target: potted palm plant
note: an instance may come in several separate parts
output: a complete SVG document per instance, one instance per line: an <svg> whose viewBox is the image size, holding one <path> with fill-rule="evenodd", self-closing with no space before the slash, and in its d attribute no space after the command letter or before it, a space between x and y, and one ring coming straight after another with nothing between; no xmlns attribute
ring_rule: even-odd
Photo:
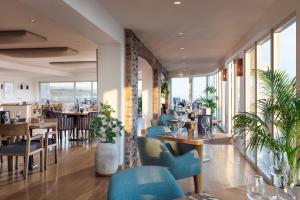
<svg viewBox="0 0 300 200"><path fill-rule="evenodd" d="M115 112L111 106L107 104L100 102L100 107L99 105L100 110L98 116L92 118L91 125L91 136L98 139L95 155L95 166L96 174L101 175L109 175L113 174L117 171L118 167L118 157L119 159L118 151L118 147L116 143L116 138L118 135L121 136L121 132L123 129L122 122L116 118L112 117L112 113Z"/></svg>
<svg viewBox="0 0 300 200"><path fill-rule="evenodd" d="M216 93L216 88L212 86L207 86L204 91L205 95L205 96L200 98L200 103L201 101L202 105L210 109L211 111L211 115L213 118L216 108L217 108L217 104L216 99L217 101L217 96L215 95Z"/></svg>
<svg viewBox="0 0 300 200"><path fill-rule="evenodd" d="M249 140L245 143L245 150L261 150L264 146L280 158L282 154L286 154L288 162L289 168L288 176L293 180L297 180L297 176L300 165L300 159L297 159L300 148L299 142L300 136L299 137L300 125L300 100L296 90L296 82L295 78L291 79L286 72L278 70L269 70L265 71L259 70L257 72L261 82L259 91L264 98L257 100L257 113L247 112L239 113L233 117L233 124L234 136L243 136L248 135Z"/></svg>

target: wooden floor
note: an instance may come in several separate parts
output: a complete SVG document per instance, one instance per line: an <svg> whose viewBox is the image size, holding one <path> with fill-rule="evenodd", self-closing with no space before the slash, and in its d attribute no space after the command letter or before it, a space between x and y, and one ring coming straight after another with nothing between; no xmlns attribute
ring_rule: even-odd
<svg viewBox="0 0 300 200"><path fill-rule="evenodd" d="M52 151L49 156L49 167L47 171L41 174L37 168L29 177L27 181L23 180L22 174L20 172L23 168L23 163L19 163L19 170L9 174L7 170L6 157L0 169L0 199L22 200L49 199L98 199L106 199L107 192L109 181L109 177L96 177L94 171L94 160L95 143L91 144L87 142L66 142L60 146L58 157L59 159L59 164L55 165ZM224 189L237 186L244 185L247 175L255 173L251 167L232 145L207 145L207 152L212 161L204 163L203 169L204 171L204 191L211 193ZM193 192L193 183L192 178L178 181L185 192ZM38 156L34 159L38 164Z"/></svg>

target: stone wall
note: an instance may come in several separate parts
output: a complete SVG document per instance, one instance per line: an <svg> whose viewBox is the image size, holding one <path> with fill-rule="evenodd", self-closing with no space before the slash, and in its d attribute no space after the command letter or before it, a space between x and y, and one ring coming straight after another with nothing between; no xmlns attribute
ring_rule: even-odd
<svg viewBox="0 0 300 200"><path fill-rule="evenodd" d="M142 57L149 63L153 70L153 118L158 118L160 111L160 80L161 72L163 71L163 67L153 54L141 41L134 33L132 30L125 30L126 48L126 71L125 84L126 90L125 115L125 128L126 132L125 141L125 168L136 166L137 162L137 128L138 106L138 57Z"/></svg>

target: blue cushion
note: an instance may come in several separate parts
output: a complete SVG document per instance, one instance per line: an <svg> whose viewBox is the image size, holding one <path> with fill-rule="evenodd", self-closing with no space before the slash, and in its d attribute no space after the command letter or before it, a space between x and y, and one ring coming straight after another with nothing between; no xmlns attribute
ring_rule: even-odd
<svg viewBox="0 0 300 200"><path fill-rule="evenodd" d="M162 126L155 126L147 128L147 133L148 137L152 138L156 138L159 135L163 134L167 132L171 132L171 131L168 127Z"/></svg>
<svg viewBox="0 0 300 200"><path fill-rule="evenodd" d="M185 197L185 195L177 184L174 178L170 172L165 168L157 166L142 166L144 167L133 168L122 171L112 176L109 187L108 196L108 200L168 200Z"/></svg>
<svg viewBox="0 0 300 200"><path fill-rule="evenodd" d="M168 124L168 121L173 120L177 119L176 118L175 115L167 114L163 114L165 115L160 115L159 118L160 125L165 126L169 125Z"/></svg>
<svg viewBox="0 0 300 200"><path fill-rule="evenodd" d="M26 142L20 142L13 144L4 146L0 148L0 153L21 153L19 154L25 153L26 149ZM35 142L31 142L30 148L30 152L34 151L40 148L40 143Z"/></svg>

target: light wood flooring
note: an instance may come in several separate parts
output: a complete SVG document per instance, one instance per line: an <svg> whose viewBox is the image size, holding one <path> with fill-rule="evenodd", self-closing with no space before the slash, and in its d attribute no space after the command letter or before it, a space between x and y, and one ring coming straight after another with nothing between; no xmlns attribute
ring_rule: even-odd
<svg viewBox="0 0 300 200"><path fill-rule="evenodd" d="M36 168L31 175L29 175L28 180L24 180L20 172L23 168L22 158L18 170L11 173L7 171L6 157L4 157L4 163L0 167L0 199L22 200L49 199L77 200L86 199L106 199L107 192L109 181L109 177L99 177L95 176L94 167L94 159L95 143L90 144L87 142L66 142L60 145L58 156L58 165L54 164L53 152L50 152L49 159L49 166L46 172L41 173ZM255 173L253 169L232 145L207 145L207 153L211 159L211 161L204 163L203 169L204 171L204 191L208 192L212 194L217 191L232 187L244 185L248 175ZM193 183L192 178L178 181L185 192L193 192ZM38 163L38 156L35 156L35 162Z"/></svg>

